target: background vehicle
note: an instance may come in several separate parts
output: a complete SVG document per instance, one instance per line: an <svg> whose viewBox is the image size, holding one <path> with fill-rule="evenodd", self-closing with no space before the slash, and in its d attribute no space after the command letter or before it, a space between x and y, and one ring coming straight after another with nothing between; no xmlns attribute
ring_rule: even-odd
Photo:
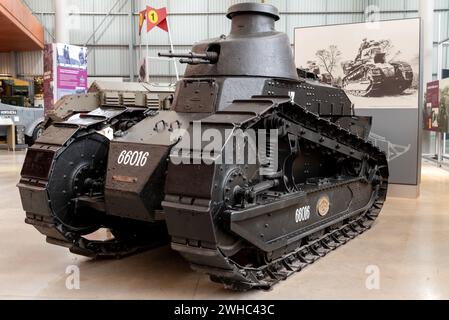
<svg viewBox="0 0 449 320"><path fill-rule="evenodd" d="M22 147L26 147L26 144L33 144L35 140L39 137L42 132L42 126L44 119L44 109L42 106L34 107L31 100L29 91L30 83L26 81L13 78L9 76L0 76L0 118L9 119L13 122L16 128L16 142L19 148ZM7 131L5 127L0 127L0 139L6 140Z"/></svg>

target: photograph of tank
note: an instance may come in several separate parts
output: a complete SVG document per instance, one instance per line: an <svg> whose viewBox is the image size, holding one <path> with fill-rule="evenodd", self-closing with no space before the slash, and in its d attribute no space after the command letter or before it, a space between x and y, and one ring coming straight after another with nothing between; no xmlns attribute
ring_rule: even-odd
<svg viewBox="0 0 449 320"><path fill-rule="evenodd" d="M305 69L316 74L322 82L343 88L353 101L356 107L417 107L418 103L419 69L419 19L406 19L379 22L374 25L370 23L361 23L301 28L295 28L295 61L297 67Z"/></svg>

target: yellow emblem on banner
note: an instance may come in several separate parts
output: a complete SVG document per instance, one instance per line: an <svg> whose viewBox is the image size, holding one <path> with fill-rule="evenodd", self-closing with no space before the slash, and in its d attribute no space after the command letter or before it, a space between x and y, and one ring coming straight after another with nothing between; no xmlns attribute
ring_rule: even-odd
<svg viewBox="0 0 449 320"><path fill-rule="evenodd" d="M148 18L151 23L153 24L157 24L159 19L159 17L156 11L152 9L153 10L149 10L148 14Z"/></svg>

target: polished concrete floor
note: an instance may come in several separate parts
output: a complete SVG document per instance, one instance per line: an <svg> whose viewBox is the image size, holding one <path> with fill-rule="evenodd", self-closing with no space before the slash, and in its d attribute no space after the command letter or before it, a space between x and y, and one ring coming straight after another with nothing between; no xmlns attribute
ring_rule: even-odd
<svg viewBox="0 0 449 320"><path fill-rule="evenodd" d="M24 217L16 185L24 156L23 152L10 153L0 150L0 299L212 299L449 299L449 173L428 164L423 165L422 194L418 200L409 200L390 198L377 222L372 229L289 279L277 285L270 291L257 291L237 293L224 290L220 285L210 282L207 276L193 272L176 252L171 251L168 246L121 260L95 261L69 253L66 249L46 244L44 238L32 227L23 223ZM66 269L73 265L80 268L80 290L69 290L66 286L67 278Z"/></svg>

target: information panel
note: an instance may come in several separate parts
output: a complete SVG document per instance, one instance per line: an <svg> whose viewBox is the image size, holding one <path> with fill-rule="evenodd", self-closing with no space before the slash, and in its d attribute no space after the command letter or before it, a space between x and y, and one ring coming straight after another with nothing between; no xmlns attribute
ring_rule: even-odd
<svg viewBox="0 0 449 320"><path fill-rule="evenodd" d="M53 109L55 102L65 95L87 92L88 87L87 76L87 51L86 47L82 47L59 43L47 44L44 51L44 95L45 113Z"/></svg>

